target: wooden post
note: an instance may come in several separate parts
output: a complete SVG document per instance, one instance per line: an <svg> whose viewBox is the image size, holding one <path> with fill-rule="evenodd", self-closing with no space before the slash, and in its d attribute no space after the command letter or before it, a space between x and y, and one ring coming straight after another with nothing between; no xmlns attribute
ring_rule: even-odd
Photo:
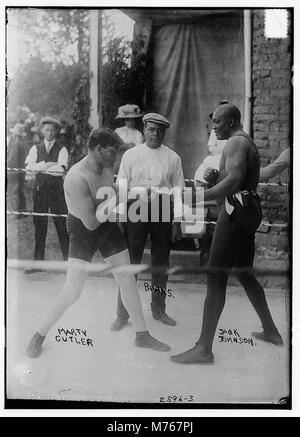
<svg viewBox="0 0 300 437"><path fill-rule="evenodd" d="M90 46L89 61L90 83L90 91L91 105L89 122L93 129L100 128L102 127L102 60L102 10L90 10Z"/></svg>
<svg viewBox="0 0 300 437"><path fill-rule="evenodd" d="M102 84L102 10L98 10L98 114L99 128L102 128L103 121L102 110L103 101Z"/></svg>
<svg viewBox="0 0 300 437"><path fill-rule="evenodd" d="M252 73L252 62L251 58L252 54L251 47L252 42L251 21L251 10L244 10L244 36L245 70L245 102L244 117L243 128L245 132L251 135L251 130L252 108L252 83L251 79Z"/></svg>

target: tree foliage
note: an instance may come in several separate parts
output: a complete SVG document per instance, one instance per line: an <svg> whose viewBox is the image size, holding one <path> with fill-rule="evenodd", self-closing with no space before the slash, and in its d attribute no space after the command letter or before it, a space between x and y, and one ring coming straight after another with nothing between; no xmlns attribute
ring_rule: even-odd
<svg viewBox="0 0 300 437"><path fill-rule="evenodd" d="M123 41L119 38L114 38L108 42L105 52L105 54L107 61L102 68L102 73L103 107L104 105L103 112L104 124L110 126L114 126L117 109L121 104L130 103L132 98L130 82L130 65L129 67L130 56L128 53L128 49L130 45L129 41Z"/></svg>
<svg viewBox="0 0 300 437"><path fill-rule="evenodd" d="M88 24L88 11L83 9L62 9L14 8L9 8L7 15L8 23L13 22L21 34L29 55L40 57L43 61L50 62L54 64L62 62L69 65L88 61L88 37L89 33Z"/></svg>
<svg viewBox="0 0 300 437"><path fill-rule="evenodd" d="M116 127L116 122L115 118L118 106L129 103L138 104L142 109L145 84L145 68L138 63L132 67L132 50L133 42L124 37L120 38L115 37L115 30L113 25L109 20L109 15L103 13L103 33L104 37L103 52L103 58L104 62L102 71L103 81L103 123L111 127Z"/></svg>
<svg viewBox="0 0 300 437"><path fill-rule="evenodd" d="M75 130L85 140L90 130L88 122L90 109L89 84L89 11L85 9L62 9L12 8L8 10L8 22L12 21L16 23L23 36L23 40L27 47L27 52L31 55L26 62L19 66L9 87L8 98L8 104L9 114L13 113L19 105L26 105L32 111L43 115L47 114L68 120L73 122ZM102 74L103 96L103 124L115 128L115 119L118 106L127 103L136 103L141 105L140 99L139 80L137 72L131 70L131 62L132 42L125 38L116 38L115 29L107 12L103 11L103 63Z"/></svg>
<svg viewBox="0 0 300 437"><path fill-rule="evenodd" d="M15 75L8 88L8 103L9 113L13 113L19 104L26 105L33 112L43 115L51 115L65 118L70 120L70 115L76 94L76 90L79 85L82 72L79 64L75 64L67 66L61 62L54 65L52 63L42 61L40 57L34 57L27 63L20 66Z"/></svg>

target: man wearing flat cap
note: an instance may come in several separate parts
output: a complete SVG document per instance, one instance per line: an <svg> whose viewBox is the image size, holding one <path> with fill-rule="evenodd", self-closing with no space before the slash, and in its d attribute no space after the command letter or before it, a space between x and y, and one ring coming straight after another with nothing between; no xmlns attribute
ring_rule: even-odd
<svg viewBox="0 0 300 437"><path fill-rule="evenodd" d="M57 120L51 117L45 117L40 120L41 130L44 139L40 144L34 145L31 148L25 162L27 170L36 172L35 181L33 192L33 212L41 213L66 214L67 210L63 188L63 177L68 166L68 152L66 146L56 140L57 132L61 125ZM48 216L33 216L33 220L35 229L35 237L34 260L43 260L45 256L45 245L47 230ZM54 222L60 243L63 259L67 261L69 240L66 225L66 221L65 217L53 217ZM24 273L34 273L37 269L28 269Z"/></svg>
<svg viewBox="0 0 300 437"><path fill-rule="evenodd" d="M165 135L165 131L170 125L169 121L161 114L153 113L146 113L143 118L145 142L126 151L122 158L117 181L120 187L125 181L127 188L131 191L144 189L147 194L145 200L147 204L147 219L131 220L130 211L130 201L128 201L128 213L125 232L130 255L131 264L139 264L142 258L147 239L150 234L151 242L151 261L153 269L152 274L152 283L147 285L151 291L152 297L151 307L153 318L171 326L177 325L175 321L166 314L166 294L168 277L166 271L169 265L169 256L172 241L177 241L181 236L180 222L174 221L174 204L171 200L171 191L176 187L182 189L184 185L184 180L181 160L178 154L162 143ZM117 318L111 326L112 331L117 331L127 324L129 317L128 313L123 304L119 293L118 297ZM163 212L166 205L168 209L168 215ZM156 214L155 207L159 213Z"/></svg>

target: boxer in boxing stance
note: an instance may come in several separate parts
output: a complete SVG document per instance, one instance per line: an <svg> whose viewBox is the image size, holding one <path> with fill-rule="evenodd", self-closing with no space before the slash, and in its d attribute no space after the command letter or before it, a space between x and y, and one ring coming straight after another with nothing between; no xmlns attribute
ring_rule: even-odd
<svg viewBox="0 0 300 437"><path fill-rule="evenodd" d="M95 252L99 250L106 262L111 265L129 265L130 261L126 242L116 222L108 221L105 211L108 203L99 198L99 190L110 188L115 194L115 201L118 202L117 188L113 183L113 166L117 151L121 143L120 138L112 131L108 129L99 130L95 129L91 134L88 140L88 154L70 169L65 179L64 186L65 195L68 208L67 227L70 239L67 278L62 292L46 315L43 322L31 339L27 348L27 355L33 358L38 357L41 353L43 343L48 332L64 313L80 296L83 288L89 264ZM133 322L136 333L135 346L161 351L169 351L170 347L152 337L146 328L136 281L133 273L112 271L113 275L120 287L122 298Z"/></svg>
<svg viewBox="0 0 300 437"><path fill-rule="evenodd" d="M251 333L257 339L279 345L283 344L282 338L276 327L269 310L263 287L259 283L255 277L252 270L255 251L255 231L259 227L262 216L259 196L256 191L259 179L260 167L260 160L257 148L253 140L242 130L240 110L232 104L223 104L216 109L213 115L213 128L218 140L228 140L223 150L220 166L220 170L214 186L204 191L204 201L217 200L219 212L212 243L208 265L211 270L208 274L207 283L207 293L204 305L202 327L200 337L195 347L182 353L170 357L172 361L184 364L206 364L213 363L214 357L212 347L216 329L225 304L226 289L229 272L232 267L240 269L236 275L243 287L261 322L263 331Z"/></svg>

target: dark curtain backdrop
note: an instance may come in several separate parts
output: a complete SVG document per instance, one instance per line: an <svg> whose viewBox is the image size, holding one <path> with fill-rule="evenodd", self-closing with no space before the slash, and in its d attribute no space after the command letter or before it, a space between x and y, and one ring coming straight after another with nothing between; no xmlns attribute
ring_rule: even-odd
<svg viewBox="0 0 300 437"><path fill-rule="evenodd" d="M151 67L151 82L148 106L152 110L162 113L170 120L172 126L167 131L164 143L174 149L182 158L185 177L193 177L195 171L207 153L207 147L209 123L209 115L222 99L226 99L238 106L243 114L244 106L244 50L243 29L241 16L234 16L210 17L202 18L199 22L191 24L173 24L152 28Z"/></svg>

